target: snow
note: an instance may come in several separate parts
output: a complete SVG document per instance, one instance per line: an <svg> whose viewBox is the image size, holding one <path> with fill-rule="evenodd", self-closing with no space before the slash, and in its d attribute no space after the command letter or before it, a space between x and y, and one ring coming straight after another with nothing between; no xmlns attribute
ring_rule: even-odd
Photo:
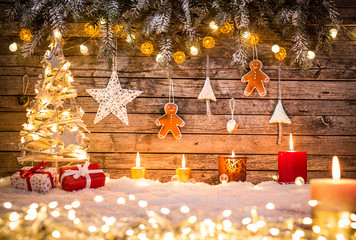
<svg viewBox="0 0 356 240"><path fill-rule="evenodd" d="M105 187L94 189L87 189L71 192L64 191L58 186L47 194L41 194L13 188L10 183L9 177L0 179L0 214L11 210L4 208L3 203L8 201L12 203L14 208L27 207L32 203L42 203L47 204L53 201L57 201L61 207L78 199L81 203L75 214L84 222L93 216L108 217L112 216L116 218L135 221L147 216L145 210L152 210L162 215L159 210L163 207L170 209L170 214L164 216L171 221L177 223L192 215L197 216L199 221L208 218L215 220L222 217L223 210L232 210L230 220L235 222L251 216L250 209L255 208L259 216L264 216L267 220L280 221L289 217L298 218L306 217L311 215L310 208L307 203L310 198L309 193L309 183L302 186L290 185L281 185L275 182L264 182L257 185L246 182L233 182L213 186L203 183L184 183L176 182L162 183L155 181L142 179L134 180L124 177L120 179L112 179L107 182ZM148 205L145 209L137 206L140 200L147 201ZM184 205L190 208L190 213L181 213L180 208ZM127 204L121 205L116 202L119 197L125 198ZM267 202L275 204L275 209L269 211L266 207ZM93 200L98 195L102 196L104 200L98 203ZM129 194L135 195L135 200L129 200Z"/></svg>

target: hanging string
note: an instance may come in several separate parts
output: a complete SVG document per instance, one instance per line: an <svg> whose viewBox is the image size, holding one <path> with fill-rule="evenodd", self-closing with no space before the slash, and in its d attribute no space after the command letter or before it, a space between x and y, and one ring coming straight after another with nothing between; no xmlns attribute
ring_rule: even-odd
<svg viewBox="0 0 356 240"><path fill-rule="evenodd" d="M278 99L281 100L281 91L280 76L280 67L278 67Z"/></svg>
<svg viewBox="0 0 356 240"><path fill-rule="evenodd" d="M171 79L170 68L168 67L166 68L165 69L166 74L168 81L169 79L169 102L175 103L174 102L174 84L172 78Z"/></svg>
<svg viewBox="0 0 356 240"><path fill-rule="evenodd" d="M257 61L258 59L258 54L257 47L257 43L254 47L255 52L256 56Z"/></svg>
<svg viewBox="0 0 356 240"><path fill-rule="evenodd" d="M231 114L231 118L232 120L234 116L235 102L234 98L231 98L229 103L230 105Z"/></svg>
<svg viewBox="0 0 356 240"><path fill-rule="evenodd" d="M255 60L255 55L254 46L252 46L253 60Z"/></svg>
<svg viewBox="0 0 356 240"><path fill-rule="evenodd" d="M207 55L206 68L206 77L210 77L210 70L209 66L210 64L209 59L209 55Z"/></svg>
<svg viewBox="0 0 356 240"><path fill-rule="evenodd" d="M23 78L23 95L26 95L29 83L29 76L28 75L24 75ZM26 86L25 85L25 79L27 79Z"/></svg>

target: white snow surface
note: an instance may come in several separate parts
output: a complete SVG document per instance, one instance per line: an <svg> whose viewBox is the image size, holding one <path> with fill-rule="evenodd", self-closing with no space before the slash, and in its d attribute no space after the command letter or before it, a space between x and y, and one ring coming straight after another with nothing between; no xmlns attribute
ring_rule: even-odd
<svg viewBox="0 0 356 240"><path fill-rule="evenodd" d="M310 208L307 203L310 198L309 193L309 183L299 187L293 184L287 185L281 185L275 182L264 182L257 185L247 182L233 182L213 186L203 183L184 183L176 182L162 183L155 181L142 179L134 180L124 177L120 179L112 179L107 182L105 187L68 192L63 190L58 186L46 194L41 194L24 190L13 188L8 177L0 179L0 214L11 210L6 209L2 206L4 202L11 202L14 209L28 206L32 203L42 203L47 204L53 201L58 201L60 208L78 199L81 203L75 214L82 220L87 219L107 217L111 216L124 221L135 221L147 216L145 210L152 210L162 215L159 210L163 207L170 209L170 214L164 216L171 221L177 223L193 215L197 216L199 221L208 218L215 220L221 218L223 210L232 210L230 221L240 221L244 218L251 216L250 211L254 206L259 215L271 221L280 221L286 218L303 218L311 215ZM184 204L190 208L190 213L183 213L179 210ZM147 201L148 205L145 209L137 206L140 200ZM104 199L101 203L94 202L94 196L101 195ZM122 196L126 201L126 205L119 205L116 200ZM276 206L274 210L266 209L266 203L272 203ZM129 200L129 194L135 195L136 200Z"/></svg>

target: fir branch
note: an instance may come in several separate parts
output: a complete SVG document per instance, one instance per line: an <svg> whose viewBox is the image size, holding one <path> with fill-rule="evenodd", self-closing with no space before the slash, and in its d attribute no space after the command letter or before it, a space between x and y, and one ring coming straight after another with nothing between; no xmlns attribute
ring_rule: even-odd
<svg viewBox="0 0 356 240"><path fill-rule="evenodd" d="M173 48L172 39L165 35L163 35L160 44L160 53L162 56L160 63L161 66L168 66L173 59Z"/></svg>
<svg viewBox="0 0 356 240"><path fill-rule="evenodd" d="M236 46L236 50L232 57L233 62L238 65L240 70L245 70L248 65L248 61L247 60L248 58L246 50L246 45L240 40L242 39L238 37L235 42Z"/></svg>

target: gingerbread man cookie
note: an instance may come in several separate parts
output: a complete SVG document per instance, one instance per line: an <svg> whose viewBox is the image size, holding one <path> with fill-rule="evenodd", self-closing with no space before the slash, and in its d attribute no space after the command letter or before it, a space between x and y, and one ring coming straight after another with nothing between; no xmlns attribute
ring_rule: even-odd
<svg viewBox="0 0 356 240"><path fill-rule="evenodd" d="M266 94L266 90L263 84L263 82L267 82L269 81L269 77L261 70L262 68L262 62L258 60L252 60L249 65L251 70L251 71L244 75L241 79L242 82L248 82L248 84L245 89L244 94L247 96L249 96L255 88L256 88L260 96L265 96Z"/></svg>
<svg viewBox="0 0 356 240"><path fill-rule="evenodd" d="M182 119L177 116L176 114L178 110L178 106L174 103L167 103L164 108L166 114L156 120L156 125L159 126L163 125L162 126L158 134L158 138L164 139L168 133L168 132L172 132L173 136L177 139L180 139L182 136L180 130L178 126L182 127L186 124L185 123Z"/></svg>

